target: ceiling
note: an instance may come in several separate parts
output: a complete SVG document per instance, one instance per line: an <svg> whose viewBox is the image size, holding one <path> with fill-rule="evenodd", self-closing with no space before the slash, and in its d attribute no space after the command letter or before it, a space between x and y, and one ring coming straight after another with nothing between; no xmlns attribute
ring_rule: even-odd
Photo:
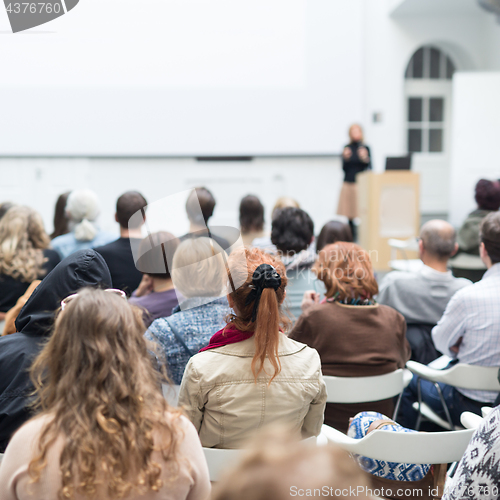
<svg viewBox="0 0 500 500"><path fill-rule="evenodd" d="M484 12L476 0L401 0L393 2L391 13L392 17L400 17L412 15L424 15L447 14L472 15Z"/></svg>

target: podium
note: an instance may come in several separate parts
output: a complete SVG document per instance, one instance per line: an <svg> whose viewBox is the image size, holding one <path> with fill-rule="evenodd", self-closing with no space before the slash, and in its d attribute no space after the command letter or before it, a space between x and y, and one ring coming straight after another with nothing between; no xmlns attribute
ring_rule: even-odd
<svg viewBox="0 0 500 500"><path fill-rule="evenodd" d="M357 175L358 193L358 200L360 219L359 242L362 247L369 252L374 270L381 271L388 271L391 250L387 240L394 238L404 240L417 237L420 229L419 192L419 174L409 171L388 171L381 173L366 171Z"/></svg>

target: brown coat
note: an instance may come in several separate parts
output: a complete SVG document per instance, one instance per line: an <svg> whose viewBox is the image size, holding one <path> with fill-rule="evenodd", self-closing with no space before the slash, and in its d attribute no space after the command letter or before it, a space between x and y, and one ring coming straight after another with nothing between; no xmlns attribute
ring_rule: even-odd
<svg viewBox="0 0 500 500"><path fill-rule="evenodd" d="M370 306L355 306L340 304L336 302L315 305L301 315L290 335L292 339L304 343L317 350L320 355L323 375L346 377L357 377L381 375L404 367L412 352L406 337L406 325L403 316L390 307L377 304ZM327 404L325 415L325 423L343 432L347 431L349 418L361 411L377 411L391 417L393 410L393 399L377 402L354 404Z"/></svg>

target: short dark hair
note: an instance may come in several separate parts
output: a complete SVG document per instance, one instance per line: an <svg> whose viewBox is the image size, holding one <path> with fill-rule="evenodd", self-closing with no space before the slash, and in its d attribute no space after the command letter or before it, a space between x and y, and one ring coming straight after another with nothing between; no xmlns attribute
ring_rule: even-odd
<svg viewBox="0 0 500 500"><path fill-rule="evenodd" d="M142 223L139 218L129 225L129 221L136 212L147 207L147 202L143 195L136 191L128 191L120 196L117 201L116 208L116 214L117 220L121 227L125 229L129 228L134 229L138 228Z"/></svg>
<svg viewBox="0 0 500 500"><path fill-rule="evenodd" d="M497 211L500 207L500 183L497 181L492 181L484 179L480 179L477 183L475 187L475 200L477 204L479 209Z"/></svg>
<svg viewBox="0 0 500 500"><path fill-rule="evenodd" d="M161 231L149 235L141 241L138 251L139 257L136 264L138 270L154 278L167 279L171 278L171 271L168 266L169 262L172 263L174 254L180 244L180 240L169 232ZM160 270L166 272L159 272Z"/></svg>
<svg viewBox="0 0 500 500"><path fill-rule="evenodd" d="M189 194L186 204L186 210L189 220L194 223L200 224L207 224L209 219L213 214L216 203L215 199L210 191L204 187L197 187ZM201 218L200 216L199 209L201 209Z"/></svg>
<svg viewBox="0 0 500 500"><path fill-rule="evenodd" d="M345 242L353 242L352 232L348 224L343 223L339 221L330 221L325 224L321 230L319 235L316 241L316 251L318 252L322 250L326 245L338 242L338 241Z"/></svg>
<svg viewBox="0 0 500 500"><path fill-rule="evenodd" d="M271 240L278 250L284 253L295 252L297 253L307 248L313 238L314 232L314 224L311 218L304 210L298 208L288 207L278 211L273 219L272 226Z"/></svg>
<svg viewBox="0 0 500 500"><path fill-rule="evenodd" d="M493 264L500 263L500 212L492 212L485 217L482 222L480 228L480 234L481 240L484 244L486 250Z"/></svg>
<svg viewBox="0 0 500 500"><path fill-rule="evenodd" d="M239 210L239 219L241 231L243 233L247 233L251 231L262 231L264 224L264 207L258 197L253 195L247 195L241 200Z"/></svg>

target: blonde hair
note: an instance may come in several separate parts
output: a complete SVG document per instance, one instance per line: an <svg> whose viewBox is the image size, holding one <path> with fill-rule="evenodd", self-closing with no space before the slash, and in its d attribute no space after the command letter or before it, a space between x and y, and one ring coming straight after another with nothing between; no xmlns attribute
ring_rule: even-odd
<svg viewBox="0 0 500 500"><path fill-rule="evenodd" d="M49 451L59 437L65 437L60 457L60 465L62 486L58 494L59 499L73 499L80 495L89 498L123 498L133 492L140 494L150 491L157 491L164 485L161 479L162 465L154 460L152 453L159 450L166 465L174 477L178 470L177 450L182 434L180 410L170 410L161 392L161 375L153 368L143 334L145 329L141 311L119 296L101 290L83 289L57 317L52 336L32 365L31 374L37 396L36 407L48 418L38 440L37 451L28 468L32 483L39 481L43 470L47 465Z"/></svg>
<svg viewBox="0 0 500 500"><path fill-rule="evenodd" d="M300 208L300 206L298 202L294 199L290 197L286 196L282 196L277 199L272 211L272 218L274 218L275 214L280 210L284 208L292 207L293 208Z"/></svg>
<svg viewBox="0 0 500 500"><path fill-rule="evenodd" d="M347 453L332 445L318 447L314 444L293 440L286 429L272 426L259 434L235 466L228 470L214 488L212 500L290 500L292 486L303 491L324 491L325 487L334 497L345 496L334 492L354 489L357 493L357 497L364 500L370 498L368 489L370 485L368 476L362 472L355 462Z"/></svg>
<svg viewBox="0 0 500 500"><path fill-rule="evenodd" d="M186 240L180 244L174 254L171 275L174 285L181 293L185 298L196 297L218 297L222 295L227 279L225 264L226 258L226 253L213 239L206 237L193 238Z"/></svg>
<svg viewBox="0 0 500 500"><path fill-rule="evenodd" d="M7 211L0 221L0 273L29 284L43 274L43 265L45 260L43 250L49 248L50 240L44 229L42 218L36 211L26 206L14 206Z"/></svg>
<svg viewBox="0 0 500 500"><path fill-rule="evenodd" d="M364 140L364 134L363 129L361 125L357 123L353 123L349 128L349 138L352 142L352 129L356 127L360 129L361 133L361 142L365 141Z"/></svg>

